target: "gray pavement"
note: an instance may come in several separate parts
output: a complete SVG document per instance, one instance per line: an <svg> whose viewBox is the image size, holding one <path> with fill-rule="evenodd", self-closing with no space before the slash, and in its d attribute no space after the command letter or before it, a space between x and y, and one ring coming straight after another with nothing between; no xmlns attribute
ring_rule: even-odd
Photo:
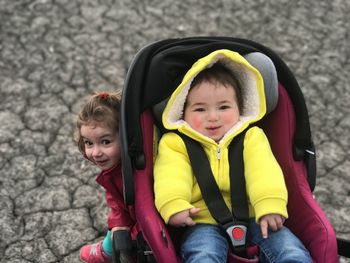
<svg viewBox="0 0 350 263"><path fill-rule="evenodd" d="M142 47L152 42L167 38L200 35L217 35L247 38L266 45L278 53L292 69L301 86L308 105L313 134L318 152L318 174L315 196L333 224L338 236L350 239L350 106L350 25L348 15L350 11L350 1L346 0L291 0L254 0L250 1L232 0L193 1L149 0L0 0L0 263L35 262L78 262L79 248L86 243L101 239L106 230L106 208L103 191L95 182L96 169L82 159L72 140L73 120L81 99L92 91L122 88L126 71L135 53Z"/></svg>

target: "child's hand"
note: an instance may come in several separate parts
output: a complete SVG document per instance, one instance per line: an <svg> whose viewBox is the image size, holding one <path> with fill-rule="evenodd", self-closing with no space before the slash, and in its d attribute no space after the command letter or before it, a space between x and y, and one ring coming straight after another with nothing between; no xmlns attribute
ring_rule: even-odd
<svg viewBox="0 0 350 263"><path fill-rule="evenodd" d="M200 211L200 208L191 208L177 213L171 216L169 220L169 224L173 226L179 227L192 226L196 224L192 219L191 216L195 215L196 214Z"/></svg>
<svg viewBox="0 0 350 263"><path fill-rule="evenodd" d="M285 218L282 216L278 214L269 214L262 217L261 217L260 221L260 225L263 238L267 238L268 236L268 229L269 227L272 231L276 231L282 228Z"/></svg>
<svg viewBox="0 0 350 263"><path fill-rule="evenodd" d="M125 230L129 231L131 229L128 227L114 227L111 229L111 233L112 231L111 239L113 239L113 236L114 232L118 231L119 230Z"/></svg>
<svg viewBox="0 0 350 263"><path fill-rule="evenodd" d="M126 247L128 245L130 245L129 249L120 250L119 253L119 258L118 262L125 263L135 263L137 262L135 257L132 252L131 249L132 244L130 243L126 243ZM122 230L126 231L130 231L130 228L128 227L115 227L111 229L112 233L111 238L113 237L114 232L120 231ZM128 239L124 240L127 241L127 240ZM125 243L124 244L125 246Z"/></svg>
<svg viewBox="0 0 350 263"><path fill-rule="evenodd" d="M126 227L114 227L111 229L112 233L119 230L130 230L130 228L125 226Z"/></svg>

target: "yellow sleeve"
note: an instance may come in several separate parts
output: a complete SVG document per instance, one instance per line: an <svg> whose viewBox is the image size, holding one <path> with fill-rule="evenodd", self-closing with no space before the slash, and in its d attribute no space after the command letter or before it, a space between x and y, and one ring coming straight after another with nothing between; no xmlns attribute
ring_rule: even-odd
<svg viewBox="0 0 350 263"><path fill-rule="evenodd" d="M155 163L154 170L154 181L155 203L157 209L166 223L168 223L170 217L176 213L194 207L191 205L193 178L192 171L185 146L181 138L175 133L165 133L159 142L158 153Z"/></svg>
<svg viewBox="0 0 350 263"><path fill-rule="evenodd" d="M254 127L247 131L244 143L244 151L243 155L245 167L245 173L248 198L254 210L257 223L262 216L273 213L280 214L286 218L288 217L287 208L287 203L288 195L284 179L283 173L278 163L273 154L267 138L263 130L257 127Z"/></svg>

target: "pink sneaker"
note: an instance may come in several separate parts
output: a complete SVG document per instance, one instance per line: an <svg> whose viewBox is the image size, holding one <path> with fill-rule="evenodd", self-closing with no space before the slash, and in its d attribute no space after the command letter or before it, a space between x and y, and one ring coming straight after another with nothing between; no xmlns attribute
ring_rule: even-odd
<svg viewBox="0 0 350 263"><path fill-rule="evenodd" d="M99 242L94 244L92 244L86 245L81 248L80 253L80 259L85 262L90 263L110 263L111 261L111 257L107 256L103 250L102 245L102 241Z"/></svg>

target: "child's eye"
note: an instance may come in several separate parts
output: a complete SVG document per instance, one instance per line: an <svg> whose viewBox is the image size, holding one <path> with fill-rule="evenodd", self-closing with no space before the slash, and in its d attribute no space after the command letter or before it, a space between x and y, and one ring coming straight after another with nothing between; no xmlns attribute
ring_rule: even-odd
<svg viewBox="0 0 350 263"><path fill-rule="evenodd" d="M105 139L103 141L102 139L102 144L105 145L107 145L111 143L111 140Z"/></svg>
<svg viewBox="0 0 350 263"><path fill-rule="evenodd" d="M194 111L197 112L203 112L206 110L203 108L195 108Z"/></svg>
<svg viewBox="0 0 350 263"><path fill-rule="evenodd" d="M87 140L82 141L84 142L84 145L88 147L92 145L92 142Z"/></svg>
<svg viewBox="0 0 350 263"><path fill-rule="evenodd" d="M223 110L228 109L231 107L228 105L222 105L222 107L221 105L219 109Z"/></svg>

